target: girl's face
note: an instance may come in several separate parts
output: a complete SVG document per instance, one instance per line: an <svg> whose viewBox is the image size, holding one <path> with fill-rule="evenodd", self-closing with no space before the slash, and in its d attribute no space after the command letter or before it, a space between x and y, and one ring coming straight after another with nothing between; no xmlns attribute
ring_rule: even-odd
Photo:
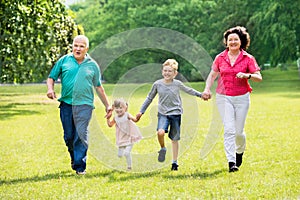
<svg viewBox="0 0 300 200"><path fill-rule="evenodd" d="M127 110L127 106L123 104L119 104L121 105L117 107L114 107L115 113L116 113L118 117L122 117L125 113Z"/></svg>
<svg viewBox="0 0 300 200"><path fill-rule="evenodd" d="M176 71L170 66L163 66L162 72L162 76L163 76L165 81L167 82L171 82L175 77L177 75L177 71Z"/></svg>
<svg viewBox="0 0 300 200"><path fill-rule="evenodd" d="M233 33L229 35L228 34L227 43L227 48L228 46L229 50L234 51L239 50L241 46L241 41L238 35L239 34Z"/></svg>

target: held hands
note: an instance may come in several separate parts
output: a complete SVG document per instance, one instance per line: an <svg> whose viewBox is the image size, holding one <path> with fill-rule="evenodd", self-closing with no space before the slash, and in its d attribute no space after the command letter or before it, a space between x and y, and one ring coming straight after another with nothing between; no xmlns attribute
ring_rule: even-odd
<svg viewBox="0 0 300 200"><path fill-rule="evenodd" d="M211 99L212 96L211 91L206 89L206 90L203 91L201 97L204 101L209 101L207 100Z"/></svg>
<svg viewBox="0 0 300 200"><path fill-rule="evenodd" d="M136 115L136 119L137 121L135 122L138 122L143 114L140 112Z"/></svg>
<svg viewBox="0 0 300 200"><path fill-rule="evenodd" d="M106 113L105 117L106 119L110 119L112 115L113 111L113 108L110 106L109 105L106 109Z"/></svg>

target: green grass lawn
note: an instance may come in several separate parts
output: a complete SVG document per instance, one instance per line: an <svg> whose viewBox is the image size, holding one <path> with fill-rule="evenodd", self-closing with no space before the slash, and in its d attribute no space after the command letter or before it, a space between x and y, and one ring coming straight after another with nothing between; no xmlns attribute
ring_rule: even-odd
<svg viewBox="0 0 300 200"><path fill-rule="evenodd" d="M58 102L46 99L46 85L0 86L0 199L300 199L300 193L300 92L300 82L298 71L292 68L287 71L274 70L270 71L263 71L264 81L260 83L252 83L251 105L246 123L247 145L243 164L238 173L228 173L226 160L223 148L222 133L217 133L216 145L205 158L200 158L200 150L203 150L206 136L212 121L213 101L205 102L194 97L183 95L184 107L181 148L179 163L179 171L170 171L170 148L165 164L157 164L156 157L159 146L155 136L156 121L155 106L146 113L138 124L143 131L145 139L133 147L135 169L131 172L121 171L126 167L125 161L117 157L114 142L115 129L106 127L103 107L97 98L95 105L94 117L91 123L91 130L90 147L87 164L87 175L78 177L71 169L67 151L62 137L63 133L59 118ZM114 85L104 84L110 100L118 96L130 97L129 102L129 112L136 115L151 85ZM191 83L192 87L202 91L204 87L204 83ZM170 141L166 138L167 145L170 147ZM55 89L59 92L59 84Z"/></svg>

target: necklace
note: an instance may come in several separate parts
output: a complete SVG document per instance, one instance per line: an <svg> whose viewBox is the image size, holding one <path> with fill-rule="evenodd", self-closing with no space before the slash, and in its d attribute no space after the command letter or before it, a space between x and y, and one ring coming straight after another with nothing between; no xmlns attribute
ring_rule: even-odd
<svg viewBox="0 0 300 200"><path fill-rule="evenodd" d="M240 53L240 52L239 50L237 54L233 54L230 52L228 52L228 56L230 61L230 64L233 66Z"/></svg>

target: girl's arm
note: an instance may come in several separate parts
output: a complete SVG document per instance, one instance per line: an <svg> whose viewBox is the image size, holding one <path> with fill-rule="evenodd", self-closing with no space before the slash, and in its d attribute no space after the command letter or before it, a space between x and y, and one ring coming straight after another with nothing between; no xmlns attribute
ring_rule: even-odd
<svg viewBox="0 0 300 200"><path fill-rule="evenodd" d="M110 118L107 118L107 125L110 127L114 126L116 122L115 123L114 117L111 121Z"/></svg>
<svg viewBox="0 0 300 200"><path fill-rule="evenodd" d="M133 121L134 122L138 122L139 120L140 119L136 119L138 118L133 116L129 113L128 114L128 119Z"/></svg>

